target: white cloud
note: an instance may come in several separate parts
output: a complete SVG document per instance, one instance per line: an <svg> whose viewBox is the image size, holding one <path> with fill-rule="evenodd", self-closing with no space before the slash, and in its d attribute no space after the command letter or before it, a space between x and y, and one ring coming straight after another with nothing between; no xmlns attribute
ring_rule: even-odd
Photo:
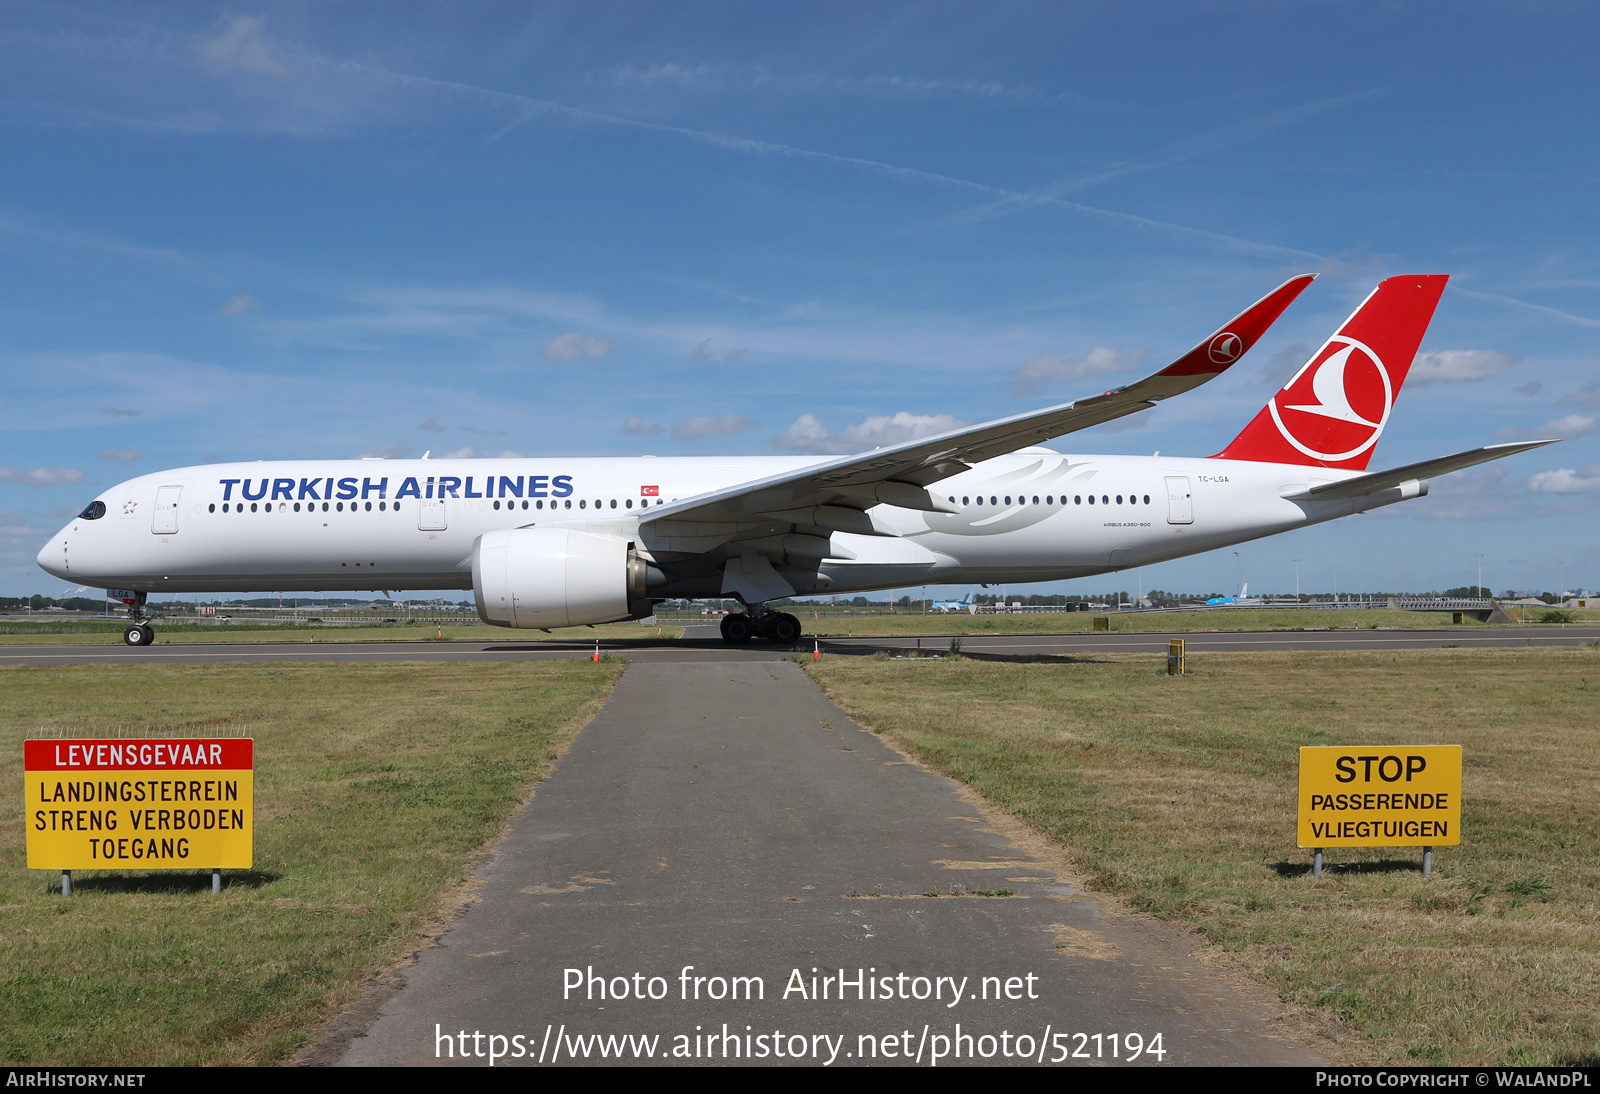
<svg viewBox="0 0 1600 1094"><path fill-rule="evenodd" d="M1492 465L1442 476L1432 479L1427 498L1409 504L1421 518L1434 520L1469 520L1493 517L1521 511L1527 508L1528 491L1524 480L1509 475L1503 466Z"/></svg>
<svg viewBox="0 0 1600 1094"><path fill-rule="evenodd" d="M970 424L948 415L914 415L903 411L891 416L874 416L832 434L815 415L806 412L782 434L771 442L775 447L819 454L850 454L938 434Z"/></svg>
<svg viewBox="0 0 1600 1094"><path fill-rule="evenodd" d="M615 344L573 331L559 337L546 344L542 350L545 357L557 361L571 361L584 354L591 359L599 359L613 349Z"/></svg>
<svg viewBox="0 0 1600 1094"><path fill-rule="evenodd" d="M366 458L399 459L408 457L412 449L408 446L393 444L373 447L362 451L359 457Z"/></svg>
<svg viewBox="0 0 1600 1094"><path fill-rule="evenodd" d="M639 67L629 64L614 67L602 81L611 86L625 88L650 88L667 85L689 89L710 91L721 90L730 79L740 87L747 87L765 82L765 71L757 67L700 64L691 66L674 62L658 62Z"/></svg>
<svg viewBox="0 0 1600 1094"><path fill-rule="evenodd" d="M249 295L237 295L229 298L218 308L223 314L232 315L238 315L248 311L259 311L261 306L260 301Z"/></svg>
<svg viewBox="0 0 1600 1094"><path fill-rule="evenodd" d="M1589 411L1600 410L1600 381L1590 381L1574 392L1561 397L1557 402L1561 405L1575 406L1582 410Z"/></svg>
<svg viewBox="0 0 1600 1094"><path fill-rule="evenodd" d="M722 417L708 416L696 417L678 422L672 427L671 436L677 440L695 440L715 436L730 436L759 427L759 423L742 414L735 414Z"/></svg>
<svg viewBox="0 0 1600 1094"><path fill-rule="evenodd" d="M1310 357L1313 349L1305 342L1295 342L1283 348L1273 355L1261 375L1262 382L1275 388L1280 387L1287 383Z"/></svg>
<svg viewBox="0 0 1600 1094"><path fill-rule="evenodd" d="M663 427L656 423L647 421L641 417L636 416L628 419L622 427L624 433L632 435L660 435L663 431Z"/></svg>
<svg viewBox="0 0 1600 1094"><path fill-rule="evenodd" d="M469 446L457 450L447 454L442 458L449 459L471 459L482 458L482 454L478 453L476 450Z"/></svg>
<svg viewBox="0 0 1600 1094"><path fill-rule="evenodd" d="M1506 427L1493 431L1493 439L1509 441L1514 440L1555 438L1571 439L1595 432L1600 425L1596 418L1584 415L1574 414L1548 420L1535 428L1522 430Z"/></svg>
<svg viewBox="0 0 1600 1094"><path fill-rule="evenodd" d="M498 457L504 459L518 459L525 458L523 453L508 449L501 452Z"/></svg>
<svg viewBox="0 0 1600 1094"><path fill-rule="evenodd" d="M126 450L107 449L98 453L98 458L115 462L133 462L141 458L143 454L138 448Z"/></svg>
<svg viewBox="0 0 1600 1094"><path fill-rule="evenodd" d="M1035 356L1009 373L1008 385L1017 395L1036 395L1044 391L1052 380L1080 380L1114 371L1126 371L1137 367L1147 354L1143 348L1126 351L1097 346L1082 358L1064 359L1054 352Z"/></svg>
<svg viewBox="0 0 1600 1094"><path fill-rule="evenodd" d="M1522 395L1525 397L1532 397L1538 395L1543 389L1543 384L1537 381L1531 381L1512 389L1514 393Z"/></svg>
<svg viewBox="0 0 1600 1094"><path fill-rule="evenodd" d="M39 468L32 471L24 471L0 465L0 482L14 483L41 486L52 486L84 482L85 472L79 469L59 468L55 469Z"/></svg>
<svg viewBox="0 0 1600 1094"><path fill-rule="evenodd" d="M34 562L41 540L51 534L55 529L34 525L30 519L21 514L0 509L0 561L14 567L17 575L26 574L30 582L37 580L39 573ZM72 509L65 515L74 517L82 507Z"/></svg>
<svg viewBox="0 0 1600 1094"><path fill-rule="evenodd" d="M1141 429L1149 424L1152 416L1155 412L1155 407L1144 410L1109 421L1093 428L1101 432L1120 432Z"/></svg>
<svg viewBox="0 0 1600 1094"><path fill-rule="evenodd" d="M1418 353L1407 376L1410 383L1418 385L1439 382L1480 380L1497 374L1519 361L1521 357L1488 350L1444 350Z"/></svg>
<svg viewBox="0 0 1600 1094"><path fill-rule="evenodd" d="M258 17L231 14L220 19L208 36L202 38L197 45L198 53L216 71L246 71L270 74L281 74L285 67L274 55L264 33L264 20Z"/></svg>
<svg viewBox="0 0 1600 1094"><path fill-rule="evenodd" d="M1595 492L1600 490L1600 463L1578 469L1557 469L1536 473L1529 478L1529 487L1533 492L1562 494Z"/></svg>

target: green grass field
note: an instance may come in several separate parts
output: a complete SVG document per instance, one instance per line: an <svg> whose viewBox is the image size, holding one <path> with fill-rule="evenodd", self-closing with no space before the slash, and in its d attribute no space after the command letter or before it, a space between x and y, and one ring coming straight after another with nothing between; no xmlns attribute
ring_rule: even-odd
<svg viewBox="0 0 1600 1094"><path fill-rule="evenodd" d="M0 753L0 1060L14 1065L231 1065L283 1063L305 1044L313 1031L356 997L363 981L390 968L452 913L479 850L494 837L564 745L600 705L622 670L619 662L578 660L513 664L274 665L257 667L121 666L0 669L0 702L7 715ZM59 896L59 874L26 870L23 839L21 743L28 731L110 733L131 726L191 735L246 731L256 742L255 869L230 875L222 895L209 894L209 872L75 872L71 899Z"/></svg>
<svg viewBox="0 0 1600 1094"><path fill-rule="evenodd" d="M1600 823L1600 648L1208 655L1191 658L1192 677L1165 678L1154 657L1118 657L1025 664L959 659L827 658L802 662L834 700L903 749L1064 846L1090 888L1118 895L1127 905L1191 927L1290 999L1329 1012L1364 1035L1372 1060L1400 1063L1543 1064L1600 1060L1600 862L1592 846ZM1457 742L1465 747L1463 845L1437 851L1435 878L1421 878L1419 850L1329 850L1329 862L1348 866L1317 880L1308 875L1309 853L1295 848L1295 788L1298 745Z"/></svg>
<svg viewBox="0 0 1600 1094"><path fill-rule="evenodd" d="M1059 613L972 615L961 613L923 615L914 613L852 616L825 612L800 614L806 634L821 636L960 636L984 634L1047 634L1091 632L1096 615L1109 617L1109 630L1124 633L1182 633L1194 631L1276 631L1310 629L1360 629L1385 628L1410 629L1505 629L1505 624L1481 624L1469 616L1463 624L1453 626L1450 614L1401 611L1379 608L1360 610L1276 609L1237 608L1220 610L1137 613ZM1600 623L1600 611L1573 611L1579 622ZM1530 609L1528 626L1543 629L1560 625L1537 623L1541 610Z"/></svg>
<svg viewBox="0 0 1600 1094"><path fill-rule="evenodd" d="M681 627L622 623L555 629L549 633L539 630L513 630L479 625L385 624L312 625L298 624L164 624L155 621L156 644L225 643L458 641L485 643L541 641L625 641L674 640L682 634ZM0 645L121 645L126 622L85 620L41 623L0 623Z"/></svg>

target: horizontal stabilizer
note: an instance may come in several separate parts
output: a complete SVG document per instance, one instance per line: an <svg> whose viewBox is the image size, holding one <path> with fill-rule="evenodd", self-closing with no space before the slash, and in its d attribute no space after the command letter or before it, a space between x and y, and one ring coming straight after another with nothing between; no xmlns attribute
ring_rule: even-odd
<svg viewBox="0 0 1600 1094"><path fill-rule="evenodd" d="M1355 497L1467 468L1555 443L1556 439L1493 445L1336 482L1319 485L1288 496L1290 500L1329 500Z"/></svg>

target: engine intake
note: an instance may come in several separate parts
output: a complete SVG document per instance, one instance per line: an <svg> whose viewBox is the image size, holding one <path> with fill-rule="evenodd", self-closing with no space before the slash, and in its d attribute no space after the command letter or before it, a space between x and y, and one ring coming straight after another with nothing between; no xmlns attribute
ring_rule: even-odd
<svg viewBox="0 0 1600 1094"><path fill-rule="evenodd" d="M516 628L548 628L609 622L648 615L651 603L644 597L647 567L623 538L565 529L535 528L493 530L478 537L473 546L471 565L475 598L480 618L487 624Z"/></svg>

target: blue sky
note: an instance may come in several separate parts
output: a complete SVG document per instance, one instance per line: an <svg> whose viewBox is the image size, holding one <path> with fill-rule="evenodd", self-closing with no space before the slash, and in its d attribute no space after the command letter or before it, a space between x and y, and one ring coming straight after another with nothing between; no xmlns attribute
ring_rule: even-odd
<svg viewBox="0 0 1600 1094"><path fill-rule="evenodd" d="M6 411L0 436L0 592L63 592L31 560L46 536L106 484L163 467L215 460L453 452L596 455L841 451L1073 398L1167 361L1293 272L1324 273L1248 358L1222 379L1146 415L1059 441L1064 451L1199 454L1218 451L1381 276L1404 271L1454 275L1373 463L1376 468L1524 435L1566 435L1567 443L1437 482L1429 499L1242 547L1244 577L1259 589L1311 588L1426 588L1473 583L1479 552L1493 587L1600 586L1600 258L1594 246L1600 179L1593 8L1578 4L1281 3L960 5L476 4L11 4L0 6L0 348ZM1226 551L1082 586L1230 589L1235 559Z"/></svg>

